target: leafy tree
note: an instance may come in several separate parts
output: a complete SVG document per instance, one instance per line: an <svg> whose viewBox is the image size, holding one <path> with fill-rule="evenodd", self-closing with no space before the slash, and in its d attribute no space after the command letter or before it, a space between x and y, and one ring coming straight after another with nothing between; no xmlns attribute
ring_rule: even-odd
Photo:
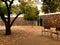
<svg viewBox="0 0 60 45"><path fill-rule="evenodd" d="M34 7L28 6L30 5L26 3L28 2L21 2L21 4L19 5L14 6L16 5L12 5L14 0L2 0L0 1L5 3L2 5L2 2L0 8L0 16L5 25L6 31L6 33L4 34L9 35L11 34L11 28L14 22L20 14L24 14L24 19L31 20L36 20L38 16L38 11L36 7ZM11 13L16 13L16 17L11 21L10 18L11 20ZM7 16L8 17L5 16L6 14ZM19 0L19 2L20 2L20 1ZM29 12L30 12L30 13L29 14ZM27 17L26 18L26 16L27 16ZM29 17L29 18L28 19L28 17Z"/></svg>
<svg viewBox="0 0 60 45"><path fill-rule="evenodd" d="M37 8L35 7L28 6L25 8L25 12L24 19L29 20L37 20L38 19L38 15L39 13Z"/></svg>
<svg viewBox="0 0 60 45"><path fill-rule="evenodd" d="M32 21L33 24L33 21L37 21L38 20L39 12L37 8L38 7L33 7L29 5L27 5L26 7L25 5L23 12L24 10L24 19L30 21Z"/></svg>
<svg viewBox="0 0 60 45"><path fill-rule="evenodd" d="M11 34L11 26L12 26L14 22L20 14L22 14L20 11L12 21L12 23L10 19L12 18L10 18L12 5L14 0L0 0L5 3L3 4L5 5L1 5L0 8L0 16L5 25L6 29L6 33L4 34L9 35ZM6 13L7 17L5 17L5 15ZM8 4L8 2L9 2L9 3Z"/></svg>
<svg viewBox="0 0 60 45"><path fill-rule="evenodd" d="M20 8L21 10L24 14L24 19L27 20L37 20L39 15L39 13L38 8L31 5L30 4L30 3L25 2L21 2Z"/></svg>
<svg viewBox="0 0 60 45"><path fill-rule="evenodd" d="M60 12L60 0L59 0L58 4L59 3L58 9L57 7L57 12Z"/></svg>
<svg viewBox="0 0 60 45"><path fill-rule="evenodd" d="M60 0L43 0L42 12L43 11L45 13L51 13L56 12L59 5Z"/></svg>
<svg viewBox="0 0 60 45"><path fill-rule="evenodd" d="M2 1L0 0L0 7L2 5Z"/></svg>
<svg viewBox="0 0 60 45"><path fill-rule="evenodd" d="M13 5L11 9L11 13L15 14L19 14L17 13L21 12L20 5Z"/></svg>

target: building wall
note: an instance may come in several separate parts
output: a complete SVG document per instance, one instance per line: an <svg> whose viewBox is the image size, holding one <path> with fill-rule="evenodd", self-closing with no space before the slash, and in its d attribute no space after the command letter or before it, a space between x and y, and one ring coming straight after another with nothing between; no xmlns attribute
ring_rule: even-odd
<svg viewBox="0 0 60 45"><path fill-rule="evenodd" d="M49 15L46 15L40 16L40 19L43 19L43 22L44 26L56 27L60 27L60 14L53 14Z"/></svg>

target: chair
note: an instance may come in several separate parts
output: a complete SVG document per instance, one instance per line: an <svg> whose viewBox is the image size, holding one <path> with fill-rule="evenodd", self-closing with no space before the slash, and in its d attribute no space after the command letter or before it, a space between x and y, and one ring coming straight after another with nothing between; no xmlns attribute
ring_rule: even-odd
<svg viewBox="0 0 60 45"><path fill-rule="evenodd" d="M56 34L57 36L57 40L59 40L59 38L60 32L59 34L60 30L60 27L56 27L56 29L53 33L53 31L51 31L51 37L52 39L52 34Z"/></svg>
<svg viewBox="0 0 60 45"><path fill-rule="evenodd" d="M52 38L52 34L56 32L56 28L55 27L51 27L50 30L51 30L50 35L51 39Z"/></svg>
<svg viewBox="0 0 60 45"><path fill-rule="evenodd" d="M52 31L50 30L50 26L44 26L44 29L42 31L42 35L48 34L48 32Z"/></svg>

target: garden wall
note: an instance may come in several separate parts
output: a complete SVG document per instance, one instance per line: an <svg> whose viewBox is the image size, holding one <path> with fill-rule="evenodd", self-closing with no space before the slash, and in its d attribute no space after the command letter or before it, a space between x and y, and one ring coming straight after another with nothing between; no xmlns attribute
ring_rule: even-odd
<svg viewBox="0 0 60 45"><path fill-rule="evenodd" d="M18 17L13 24L15 26L29 26L36 25L35 22L34 20L32 24L32 21L23 20L25 19L22 17ZM4 24L2 20L0 18L0 25L3 26ZM11 20L12 21L14 17L12 17Z"/></svg>

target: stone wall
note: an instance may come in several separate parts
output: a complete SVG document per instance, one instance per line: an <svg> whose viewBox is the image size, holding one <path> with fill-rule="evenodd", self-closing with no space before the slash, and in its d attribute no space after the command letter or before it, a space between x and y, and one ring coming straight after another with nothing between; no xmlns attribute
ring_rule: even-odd
<svg viewBox="0 0 60 45"><path fill-rule="evenodd" d="M34 20L33 22L31 21L24 20L24 18L22 17L18 17L13 24L15 26L27 26L36 25ZM2 20L0 18L0 25L3 26L4 24ZM13 18L13 16L11 19L12 22Z"/></svg>
<svg viewBox="0 0 60 45"><path fill-rule="evenodd" d="M47 26L56 27L60 27L60 14L53 14L49 15L46 15L40 16L40 19L43 19L44 25Z"/></svg>

